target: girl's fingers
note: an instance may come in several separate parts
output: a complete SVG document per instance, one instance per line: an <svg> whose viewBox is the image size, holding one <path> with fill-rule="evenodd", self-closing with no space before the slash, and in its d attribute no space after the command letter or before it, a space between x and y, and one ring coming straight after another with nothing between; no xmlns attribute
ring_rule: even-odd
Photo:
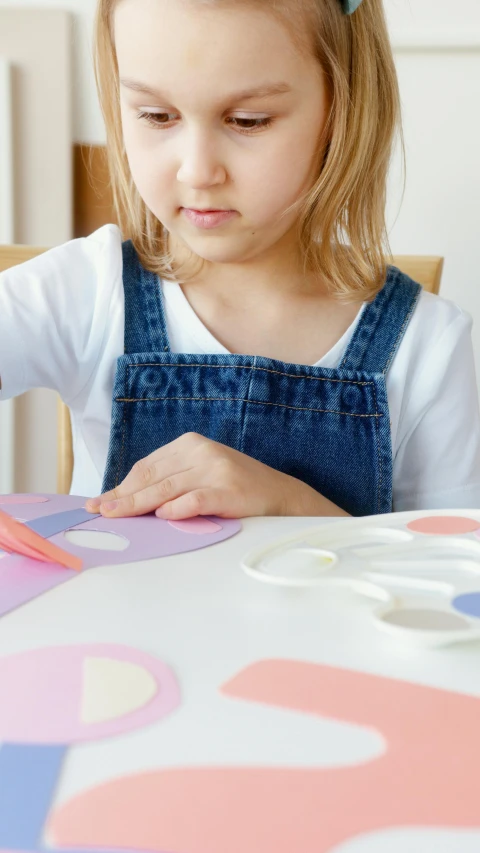
<svg viewBox="0 0 480 853"><path fill-rule="evenodd" d="M94 511L98 512L101 504L120 500L153 487L174 474L179 474L191 469L181 466L177 454L169 455L162 454L161 458L157 454L152 454L133 467L127 476L118 487L95 498L87 500L85 507L88 511Z"/></svg>
<svg viewBox="0 0 480 853"><path fill-rule="evenodd" d="M135 492L110 500L103 501L98 510L108 518L115 517L138 516L152 511L162 506L165 502L173 500L194 488L198 483L194 481L191 468L190 470L174 474L161 480L153 485Z"/></svg>
<svg viewBox="0 0 480 853"><path fill-rule="evenodd" d="M225 490L212 488L206 489L195 489L163 504L155 513L159 518L170 520L181 520L203 515L213 515L225 518L237 518L242 517L239 506L235 512L233 498Z"/></svg>
<svg viewBox="0 0 480 853"><path fill-rule="evenodd" d="M211 445L215 443L195 433L186 433L163 447L156 450L135 464L131 470L119 486L97 497L91 498L86 501L85 508L91 512L98 512L101 503L119 500L142 490L172 474L187 470L186 460L192 458L190 454L200 446ZM162 467L167 463L167 467Z"/></svg>

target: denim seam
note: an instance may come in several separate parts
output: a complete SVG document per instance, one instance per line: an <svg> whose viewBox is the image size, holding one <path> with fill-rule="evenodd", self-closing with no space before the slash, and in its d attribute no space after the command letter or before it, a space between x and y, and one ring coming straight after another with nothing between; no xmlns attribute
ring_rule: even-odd
<svg viewBox="0 0 480 853"><path fill-rule="evenodd" d="M242 414L242 428L239 446L239 450L244 453L244 444L246 428L248 412L247 408L245 406L244 410L244 414ZM248 399L250 399L250 394L252 386L254 379L254 374L253 372L256 368L255 361L251 368L247 391Z"/></svg>
<svg viewBox="0 0 480 853"><path fill-rule="evenodd" d="M120 474L122 467L123 458L125 442L126 431L127 409L125 405L124 412L122 428L122 443L120 452L116 478L115 479L115 487L119 486Z"/></svg>
<svg viewBox="0 0 480 853"><path fill-rule="evenodd" d="M382 465L380 449L379 423L377 418L375 424L377 435L376 450L377 448L377 458L379 470L378 482L377 487L377 513L379 512L380 502L380 494L382 478ZM375 409L378 414L377 400L376 397L375 386L373 390Z"/></svg>
<svg viewBox="0 0 480 853"><path fill-rule="evenodd" d="M364 418L380 418L384 416L380 413L372 414L360 414L335 410L323 410L305 407L299 407L265 401L259 401L242 398L220 398L198 397L149 397L147 398L115 398L117 402L130 403L145 402L168 401L208 401L231 402L238 402L249 403L268 406L280 407L297 411L306 411L318 413L329 413Z"/></svg>
<svg viewBox="0 0 480 853"><path fill-rule="evenodd" d="M393 345L387 362L382 372L386 374L395 355L399 345L403 336L404 331L409 322L413 312L418 302L421 293L421 289L420 287L416 294L409 311L405 318L404 322Z"/></svg>
<svg viewBox="0 0 480 853"><path fill-rule="evenodd" d="M324 377L304 376L300 376L270 369L246 365L222 365L200 364L159 363L135 363L127 365L127 369L139 367L141 368L153 366L164 367L171 367L194 368L201 367L219 369L226 369L230 370L234 369L255 370L295 379L303 379L322 382L331 382L364 386L373 385L371 381L344 380Z"/></svg>

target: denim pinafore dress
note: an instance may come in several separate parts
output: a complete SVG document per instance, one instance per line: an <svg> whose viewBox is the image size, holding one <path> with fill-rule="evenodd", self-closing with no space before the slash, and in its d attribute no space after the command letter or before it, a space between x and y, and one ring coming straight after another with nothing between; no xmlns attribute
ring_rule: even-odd
<svg viewBox="0 0 480 853"><path fill-rule="evenodd" d="M366 305L338 369L293 364L258 356L235 354L206 354L171 353L169 344L159 277L143 268L130 240L123 243L123 281L125 297L125 352L117 361L113 395L111 431L102 493L120 484L136 462L185 433L194 432L231 447L304 482L354 516L392 512L392 453L386 376L417 303L422 288L394 266L388 268L385 284L374 300Z"/></svg>

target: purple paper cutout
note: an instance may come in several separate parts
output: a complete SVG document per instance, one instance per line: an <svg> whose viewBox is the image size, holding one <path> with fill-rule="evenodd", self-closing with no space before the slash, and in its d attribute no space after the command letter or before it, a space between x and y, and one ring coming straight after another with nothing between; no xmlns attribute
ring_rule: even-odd
<svg viewBox="0 0 480 853"><path fill-rule="evenodd" d="M0 496L0 505L8 504L13 505L13 504L17 505L27 503L41 503L46 501L49 499L46 497L41 495L21 494L4 494Z"/></svg>
<svg viewBox="0 0 480 853"><path fill-rule="evenodd" d="M166 520L160 519L153 513L136 517L108 519L87 513L84 507L87 499L81 496L61 495L42 495L48 499L46 503L22 504L22 512L27 524L58 546L82 559L84 569L135 562L197 550L227 539L236 534L241 528L241 522L235 519L221 519L214 516L204 516L220 526L221 530L199 536L193 536L172 527ZM18 555L9 555L0 559L0 615L6 613L48 590L77 576L78 572L55 564L42 562ZM63 532L70 529L106 532L123 537L129 544L123 551L109 551L83 547L67 540ZM54 535L42 533L43 530L57 529L64 524L63 531ZM6 505L4 511L14 516L15 505ZM78 517L91 519L78 524ZM54 517L67 513L62 519ZM69 511L79 513L71 516Z"/></svg>

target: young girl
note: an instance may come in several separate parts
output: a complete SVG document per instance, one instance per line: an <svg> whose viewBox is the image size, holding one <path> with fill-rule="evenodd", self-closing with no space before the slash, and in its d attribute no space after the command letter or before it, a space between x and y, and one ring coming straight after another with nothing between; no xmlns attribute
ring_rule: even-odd
<svg viewBox="0 0 480 853"><path fill-rule="evenodd" d="M387 266L384 211L386 176L400 109L397 83L381 0L99 0L96 28L96 76L106 125L113 191L121 227L107 225L85 239L74 240L0 276L0 368L3 400L37 385L56 389L71 409L75 460L72 494L103 495L87 507L115 517L155 512L165 519L199 515L364 515L416 508L480 507L480 425L469 315L448 300L431 295L397 269Z"/></svg>

